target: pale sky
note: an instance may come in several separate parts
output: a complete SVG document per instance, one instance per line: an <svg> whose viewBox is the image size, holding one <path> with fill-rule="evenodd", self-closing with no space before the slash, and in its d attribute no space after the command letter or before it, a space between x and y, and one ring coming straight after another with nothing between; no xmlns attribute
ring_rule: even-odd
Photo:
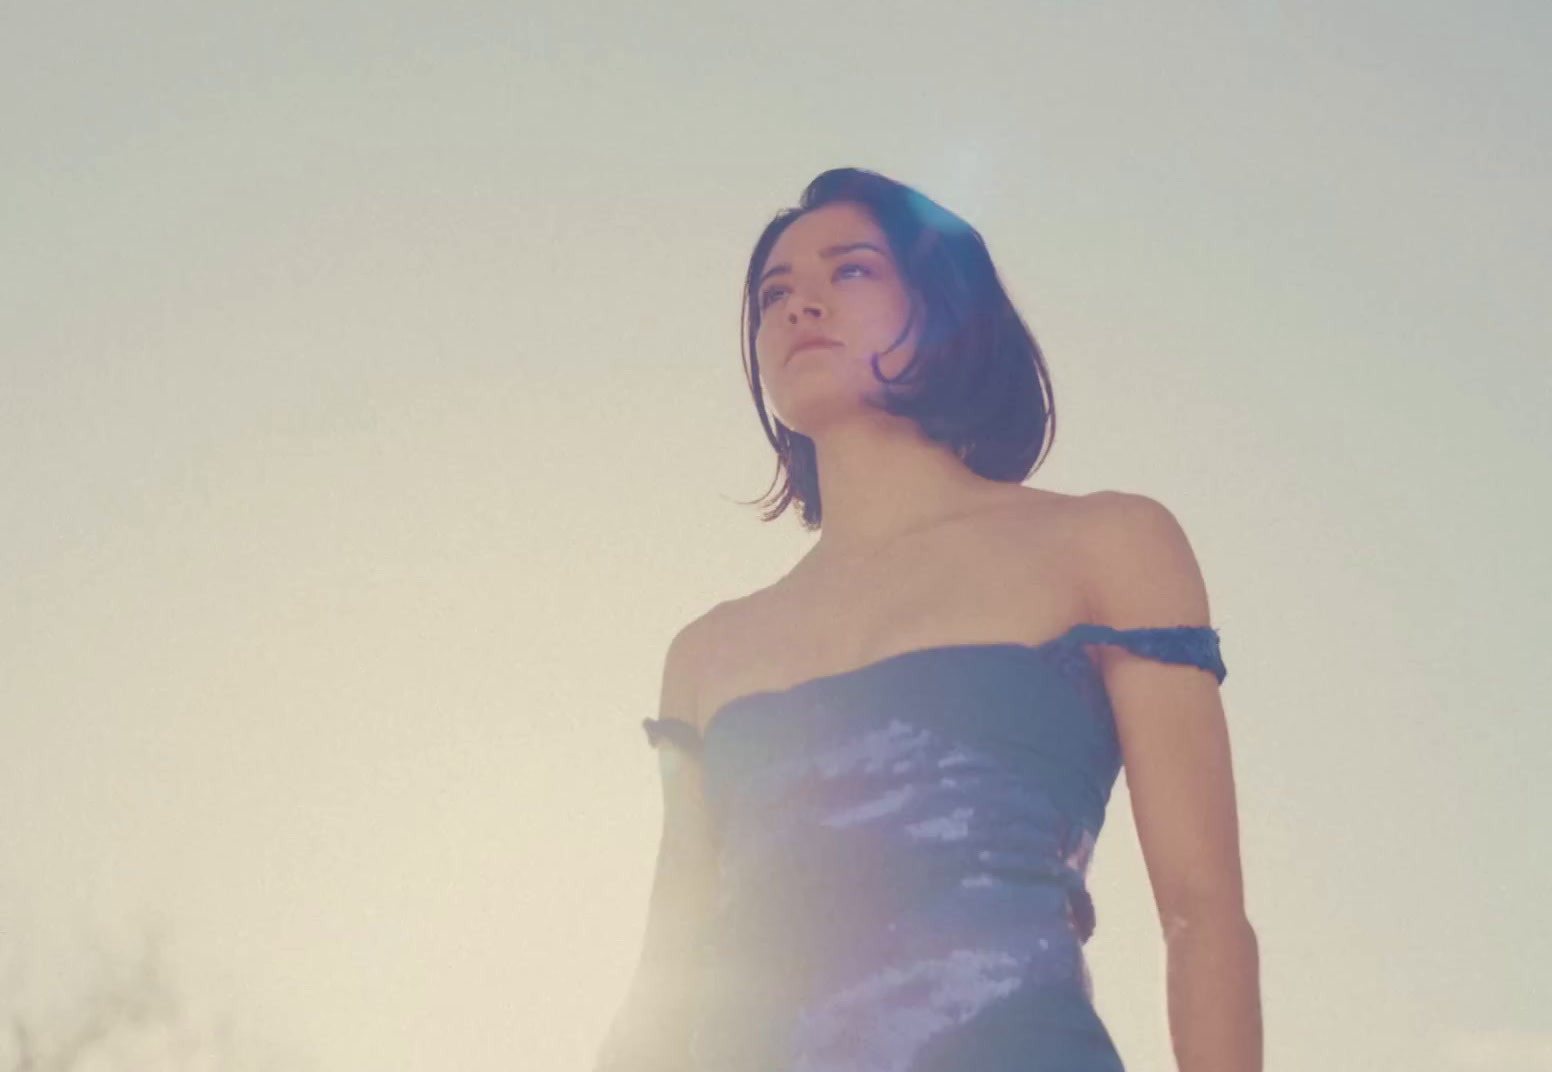
<svg viewBox="0 0 1552 1072"><path fill-rule="evenodd" d="M1552 335L1546 312L1552 264L1552 8L1542 2L1093 3L466 4L160 3L12 5L0 26L0 816L0 1019L63 1017L93 976L87 936L122 945L151 917L173 934L181 984L237 1024L245 1063L322 1072L586 1070L638 953L661 814L657 765L638 723L654 713L665 645L683 623L782 574L811 542L793 513L765 526L752 506L774 471L739 364L740 283L760 227L826 167L867 166L915 186L977 226L1053 370L1058 436L1032 487L1143 493L1169 506L1192 538L1223 641L1250 916L1261 942L1268 1069L1544 1072L1552 1068L1552 787L1552 540ZM1091 874L1100 925L1088 948L1099 1010L1133 1072L1170 1071L1161 941L1121 781Z"/></svg>

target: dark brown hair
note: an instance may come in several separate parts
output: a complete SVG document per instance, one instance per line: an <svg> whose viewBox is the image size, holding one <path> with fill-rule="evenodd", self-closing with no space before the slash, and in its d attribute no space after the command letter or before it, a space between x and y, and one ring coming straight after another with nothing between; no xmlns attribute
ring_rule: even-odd
<svg viewBox="0 0 1552 1072"><path fill-rule="evenodd" d="M765 408L755 341L761 324L758 291L759 275L775 242L795 218L834 202L853 202L866 209L885 235L912 296L911 319L895 345L904 339L917 315L925 315L915 355L893 380L881 373L876 354L870 361L875 379L885 386L878 399L867 403L893 415L911 417L929 440L949 445L973 472L985 478L1020 484L1039 466L1055 435L1055 410L1050 375L1037 342L1003 288L982 237L969 223L908 186L866 169L840 168L823 171L806 186L796 207L780 211L763 230L749 259L743 299L744 368L760 420L777 455L776 473L765 497L742 504L768 506L761 520L772 521L797 501L805 530L821 528L822 508L814 441L771 418Z"/></svg>

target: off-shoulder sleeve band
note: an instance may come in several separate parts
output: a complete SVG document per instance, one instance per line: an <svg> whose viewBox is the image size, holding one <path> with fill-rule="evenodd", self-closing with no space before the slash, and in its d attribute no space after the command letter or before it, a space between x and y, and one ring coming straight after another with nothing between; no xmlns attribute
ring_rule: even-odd
<svg viewBox="0 0 1552 1072"><path fill-rule="evenodd" d="M656 748L662 743L666 742L692 755L699 755L701 748L701 738L695 726L683 720L671 718L656 719L646 718L642 723L650 746Z"/></svg>
<svg viewBox="0 0 1552 1072"><path fill-rule="evenodd" d="M1167 663L1195 666L1212 672L1221 685L1228 673L1221 656L1220 639L1217 629L1207 626L1173 626L1149 628L1118 629L1098 624L1081 624L1073 630L1070 639L1078 644L1106 644L1122 647L1136 654Z"/></svg>

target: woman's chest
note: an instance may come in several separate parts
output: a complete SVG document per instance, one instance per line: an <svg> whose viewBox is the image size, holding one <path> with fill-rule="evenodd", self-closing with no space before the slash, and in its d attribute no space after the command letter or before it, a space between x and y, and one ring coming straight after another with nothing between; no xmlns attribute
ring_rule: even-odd
<svg viewBox="0 0 1552 1072"><path fill-rule="evenodd" d="M807 577L804 584L778 584L722 606L702 668L696 717L701 726L730 699L843 673L904 652L947 645L1005 643L1040 644L1088 618L1078 533L1063 519L1042 518L1040 523L1003 523L972 527L891 558L885 565Z"/></svg>

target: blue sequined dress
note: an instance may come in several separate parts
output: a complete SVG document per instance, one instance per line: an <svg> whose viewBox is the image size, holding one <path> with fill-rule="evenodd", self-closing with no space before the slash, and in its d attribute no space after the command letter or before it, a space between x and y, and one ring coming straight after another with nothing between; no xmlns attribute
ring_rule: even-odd
<svg viewBox="0 0 1552 1072"><path fill-rule="evenodd" d="M1123 630L1082 622L1044 644L949 644L901 653L854 669L736 698L712 714L704 731L672 718L643 720L650 744L675 746L697 757L718 846L718 897L706 944L692 1036L693 1072L1119 1072L1122 1063L1098 1014L1082 947L1096 926L1085 878L1122 756L1103 679L1084 645L1115 645L1161 662L1195 666L1225 679L1216 629L1194 625Z"/></svg>

